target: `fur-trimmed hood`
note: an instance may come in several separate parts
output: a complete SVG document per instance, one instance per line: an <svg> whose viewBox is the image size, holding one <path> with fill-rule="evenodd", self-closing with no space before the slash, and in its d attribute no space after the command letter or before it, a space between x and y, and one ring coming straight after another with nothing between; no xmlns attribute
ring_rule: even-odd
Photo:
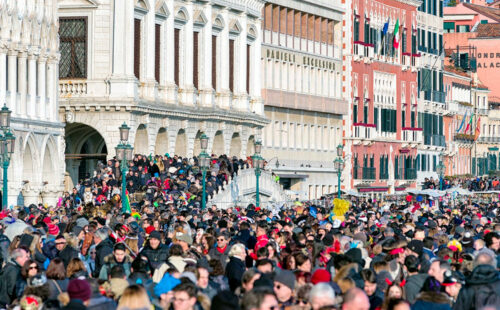
<svg viewBox="0 0 500 310"><path fill-rule="evenodd" d="M421 292L417 297L417 301L419 300L427 302L435 303L440 304L450 304L452 301L449 296L445 293L427 292Z"/></svg>

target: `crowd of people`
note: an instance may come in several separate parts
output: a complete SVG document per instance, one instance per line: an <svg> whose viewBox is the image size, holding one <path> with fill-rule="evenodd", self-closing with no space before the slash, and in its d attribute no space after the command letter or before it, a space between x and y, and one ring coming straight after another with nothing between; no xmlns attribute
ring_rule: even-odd
<svg viewBox="0 0 500 310"><path fill-rule="evenodd" d="M123 213L119 188L121 176L118 163L112 160L99 166L95 174L76 186L72 193L66 193L55 206L34 205L14 207L0 212L0 308L31 310L40 309L103 309L138 310L161 309L188 310L231 309L254 310L300 309L389 310L420 309L500 309L500 279L499 275L500 225L499 202L476 203L474 197L449 206L445 203L435 204L410 199L400 203L366 200L351 202L345 214L335 214L331 207L315 205L306 201L284 207L248 205L222 209L215 205L201 208L201 173L197 159L163 156L148 157L137 155L132 162L126 178L131 210ZM207 194L212 195L240 169L251 166L250 160L213 156L207 179Z"/></svg>
<svg viewBox="0 0 500 310"><path fill-rule="evenodd" d="M457 187L466 189L472 192L477 192L496 191L500 190L500 178L497 176L485 176L481 177L475 177L459 178L453 179L446 177L441 180L438 178L434 178L432 177L426 178L422 184L422 189L440 189L444 190Z"/></svg>

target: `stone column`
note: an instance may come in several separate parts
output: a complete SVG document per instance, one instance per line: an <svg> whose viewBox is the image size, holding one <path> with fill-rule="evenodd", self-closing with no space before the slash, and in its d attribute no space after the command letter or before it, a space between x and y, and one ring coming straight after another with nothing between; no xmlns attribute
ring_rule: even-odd
<svg viewBox="0 0 500 310"><path fill-rule="evenodd" d="M237 108L239 110L248 111L249 108L248 103L248 99L246 91L247 63L247 21L246 14L240 14L238 19L240 23L241 27L241 31L235 43L235 62L234 66L237 73L235 76L234 86L233 103Z"/></svg>
<svg viewBox="0 0 500 310"><path fill-rule="evenodd" d="M227 9L223 9L220 13L226 24L224 28L219 35L219 40L220 42L218 52L220 56L220 64L219 68L221 69L219 74L220 80L218 82L220 90L220 94L218 100L218 104L220 108L224 108L228 109L230 106L230 102L231 100L229 90L229 23L229 18Z"/></svg>
<svg viewBox="0 0 500 310"><path fill-rule="evenodd" d="M192 105L195 103L195 91L193 81L193 8L193 4L191 1L187 1L186 6L188 21L183 27L181 31L180 45L182 46L179 64L180 66L179 87L180 91L179 92L180 100L183 104Z"/></svg>
<svg viewBox="0 0 500 310"><path fill-rule="evenodd" d="M166 3L168 10L171 14L169 15L165 24L166 29L164 38L165 46L164 50L166 57L163 57L165 61L165 86L167 97L167 103L173 104L177 104L177 95L176 90L177 86L175 85L174 76L174 17L174 1L167 1Z"/></svg>
<svg viewBox="0 0 500 310"><path fill-rule="evenodd" d="M144 62L144 83L142 83L143 91L142 93L146 98L154 100L155 96L155 89L156 85L155 76L155 39L155 10L151 9L144 18L143 22L144 32L144 44L143 55L142 59Z"/></svg>
<svg viewBox="0 0 500 310"><path fill-rule="evenodd" d="M8 105L13 115L17 115L19 111L18 112L17 105L17 51L11 50L8 53L8 89L10 93L10 102Z"/></svg>
<svg viewBox="0 0 500 310"><path fill-rule="evenodd" d="M46 106L45 108L46 102L46 68L47 56L41 54L38 59L38 81L37 79L38 85L38 90L37 92L39 97L39 101L37 105L36 114L37 118L41 119L45 119L46 113Z"/></svg>
<svg viewBox="0 0 500 310"><path fill-rule="evenodd" d="M4 72L0 75L0 105L4 105L2 104L6 102L6 94L7 88L6 90L7 84L7 76L5 73L7 70L7 51L4 49L0 49L0 72Z"/></svg>
<svg viewBox="0 0 500 310"><path fill-rule="evenodd" d="M57 57L52 57L48 60L47 75L47 87L48 93L47 95L48 101L46 105L47 112L46 113L48 121L55 121L57 117L58 112L57 101L58 96L57 93L57 74L58 76L57 67L58 61Z"/></svg>
<svg viewBox="0 0 500 310"><path fill-rule="evenodd" d="M115 1L115 10L113 13L114 24L112 29L113 35L112 75L109 81L110 85L110 96L122 98L125 97L134 97L136 94L136 81L133 70L134 62L133 35L134 37L134 1Z"/></svg>
<svg viewBox="0 0 500 310"><path fill-rule="evenodd" d="M26 117L27 109L27 105L26 107L27 101L27 77L26 79L27 71L27 54L24 52L20 52L18 56L18 84L20 96L18 107L19 114Z"/></svg>
<svg viewBox="0 0 500 310"><path fill-rule="evenodd" d="M36 117L36 111L37 105L36 107L37 87L37 65L36 61L37 57L33 54L28 55L28 87L29 101L27 105L27 113L30 118Z"/></svg>
<svg viewBox="0 0 500 310"><path fill-rule="evenodd" d="M199 99L200 105L205 106L213 106L214 100L214 92L212 86L212 36L212 8L211 4L206 4L203 9L204 15L207 17L207 21L199 35L199 42L202 49L199 54L202 60L203 65L199 67Z"/></svg>
<svg viewBox="0 0 500 310"><path fill-rule="evenodd" d="M261 96L261 49L262 39L263 33L260 20L255 21L255 26L257 30L257 36L251 47L251 54L247 57L251 57L250 62L251 69L250 73L250 77L251 81L250 86L251 108L252 112L256 113L260 115L264 115L264 111L263 104ZM272 70L269 67L268 70Z"/></svg>

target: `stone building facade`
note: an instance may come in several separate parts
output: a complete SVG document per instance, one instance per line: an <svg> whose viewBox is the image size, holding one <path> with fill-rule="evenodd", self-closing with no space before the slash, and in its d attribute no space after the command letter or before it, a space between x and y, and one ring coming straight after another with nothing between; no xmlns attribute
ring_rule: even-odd
<svg viewBox="0 0 500 310"><path fill-rule="evenodd" d="M115 156L113 148L119 143L118 127L125 121L131 128L130 141L138 154L176 154L189 157L200 153L199 138L203 132L209 136L208 152L242 157L253 154L253 142L261 137L261 129L266 123L261 95L261 14L264 2L260 0L246 0L242 1L216 0L198 2L166 0L135 0L125 1L59 0L59 20L61 28L61 62L59 86L60 103L59 114L66 123L66 161L69 181L75 182L90 174L97 161Z"/></svg>
<svg viewBox="0 0 500 310"><path fill-rule="evenodd" d="M55 203L63 187L64 163L64 125L59 121L58 108L57 81L59 54L57 7L57 0L26 0L24 1L0 1L0 103L6 105L12 112L11 128L16 138L14 151L8 171L8 205L20 203Z"/></svg>
<svg viewBox="0 0 500 310"><path fill-rule="evenodd" d="M269 166L280 178L281 185L294 196L303 199L316 199L325 194L335 192L337 188L336 172L333 166L337 145L342 143L342 118L347 112L348 108L342 94L342 22L344 9L340 1L298 1L268 0L263 8L262 75L262 97L264 101L264 115L271 121L263 130L263 155L268 160Z"/></svg>

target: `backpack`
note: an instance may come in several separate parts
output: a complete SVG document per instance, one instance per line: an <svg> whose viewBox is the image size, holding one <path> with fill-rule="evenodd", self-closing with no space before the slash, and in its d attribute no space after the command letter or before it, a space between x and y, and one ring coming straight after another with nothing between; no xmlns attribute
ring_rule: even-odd
<svg viewBox="0 0 500 310"><path fill-rule="evenodd" d="M475 309L480 309L486 306L493 306L497 309L500 309L500 297L497 293L497 290L500 286L500 282L494 282L496 283L481 285L474 288L474 305Z"/></svg>

